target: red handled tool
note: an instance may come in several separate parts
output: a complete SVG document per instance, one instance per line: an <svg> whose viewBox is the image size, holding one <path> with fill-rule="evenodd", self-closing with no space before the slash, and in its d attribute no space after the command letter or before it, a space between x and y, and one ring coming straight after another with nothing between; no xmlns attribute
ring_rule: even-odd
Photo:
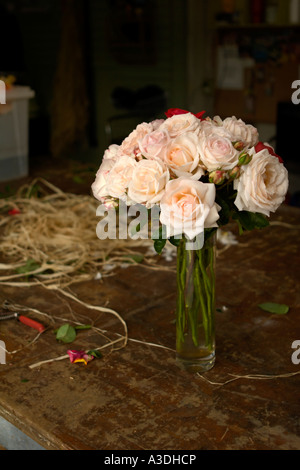
<svg viewBox="0 0 300 470"><path fill-rule="evenodd" d="M45 329L44 325L43 325L38 322L20 314L16 312L12 313L0 313L0 320L6 320L14 318L18 319L20 322L28 326L37 330L41 333L45 330Z"/></svg>

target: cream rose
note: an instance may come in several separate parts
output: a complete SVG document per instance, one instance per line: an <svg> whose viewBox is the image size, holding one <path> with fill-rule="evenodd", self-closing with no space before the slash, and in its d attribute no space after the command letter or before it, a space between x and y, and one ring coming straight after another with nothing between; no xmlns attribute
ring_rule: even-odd
<svg viewBox="0 0 300 470"><path fill-rule="evenodd" d="M217 126L209 127L209 129L204 129L199 138L200 159L208 171L213 171L218 169L229 170L235 167L238 163L239 152L233 147L231 134L221 127Z"/></svg>
<svg viewBox="0 0 300 470"><path fill-rule="evenodd" d="M139 124L129 135L129 136L125 138L121 144L121 149L120 149L123 154L135 157L136 156L140 154L140 152L138 142L143 139L145 135L153 131L153 127L151 123L144 123L146 122Z"/></svg>
<svg viewBox="0 0 300 470"><path fill-rule="evenodd" d="M163 154L167 145L170 141L170 136L166 130L156 130L146 135L143 139L139 141L139 147L142 155L147 158L160 158Z"/></svg>
<svg viewBox="0 0 300 470"><path fill-rule="evenodd" d="M259 139L259 134L257 129L253 126L249 124L245 124L245 122L240 119L237 119L235 116L226 118L223 122L223 126L233 137L233 141L240 141L244 143L245 147L249 147L249 148L254 146L258 143Z"/></svg>
<svg viewBox="0 0 300 470"><path fill-rule="evenodd" d="M147 160L143 159L137 163L132 173L131 180L128 187L128 196L132 203L136 203L145 204L148 209L160 201L164 193L165 187L169 179L169 172L164 163L156 160Z"/></svg>
<svg viewBox="0 0 300 470"><path fill-rule="evenodd" d="M198 179L205 173L199 165L200 154L198 144L198 138L193 132L187 132L171 140L171 141L165 150L164 160L172 172L178 177L182 176L191 177L194 179Z"/></svg>
<svg viewBox="0 0 300 470"><path fill-rule="evenodd" d="M129 156L123 155L116 160L106 177L106 189L109 196L127 201L127 197L126 195L129 183L130 182L135 165L137 164L135 160ZM108 159L104 161L109 161Z"/></svg>
<svg viewBox="0 0 300 470"><path fill-rule="evenodd" d="M112 159L108 158L104 160L103 160L96 174L95 180L92 185L91 187L94 197L100 201L102 201L104 197L110 196L109 195L109 194L107 186L107 182L108 176L111 170L115 163L115 160L111 158Z"/></svg>
<svg viewBox="0 0 300 470"><path fill-rule="evenodd" d="M161 201L161 209L160 220L162 224L166 226L166 233L167 237L184 234L191 240L199 234L203 232L205 228L217 227L217 221L219 217L218 211L219 207L215 202L216 190L214 184L204 183L187 178L182 177L169 181L166 187L165 193Z"/></svg>
<svg viewBox="0 0 300 470"><path fill-rule="evenodd" d="M252 161L248 165L244 167L239 179L235 180L234 187L237 191L237 197L234 203L240 211L257 212L269 216L271 212L275 212L284 200L288 189L288 173L283 164L279 162L278 158L270 154L266 148L255 154L255 149L251 149L249 153L252 157Z"/></svg>
<svg viewBox="0 0 300 470"><path fill-rule="evenodd" d="M106 149L103 156L103 160L110 159L115 159L120 155L121 151L120 146L115 144L112 144Z"/></svg>
<svg viewBox="0 0 300 470"><path fill-rule="evenodd" d="M200 128L200 120L195 116L191 113L187 113L185 114L175 115L165 120L159 128L161 130L166 129L171 137L172 138L176 137L184 133L188 132L192 132L197 133Z"/></svg>
<svg viewBox="0 0 300 470"><path fill-rule="evenodd" d="M156 119L152 121L150 122L152 123L150 123L153 129L153 130L157 130L164 122L166 120L162 119Z"/></svg>

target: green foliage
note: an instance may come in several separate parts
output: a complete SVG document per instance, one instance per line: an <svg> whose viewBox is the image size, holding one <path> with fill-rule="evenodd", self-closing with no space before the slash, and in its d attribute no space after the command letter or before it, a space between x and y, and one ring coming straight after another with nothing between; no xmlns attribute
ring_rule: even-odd
<svg viewBox="0 0 300 470"><path fill-rule="evenodd" d="M56 338L58 341L62 341L64 343L70 343L74 341L76 337L76 331L74 327L68 324L64 324L58 329L56 334Z"/></svg>
<svg viewBox="0 0 300 470"><path fill-rule="evenodd" d="M38 263L33 259L29 258L26 262L26 264L17 268L16 271L19 274L26 274L36 270L36 269L40 268L40 264Z"/></svg>
<svg viewBox="0 0 300 470"><path fill-rule="evenodd" d="M156 239L158 240L154 240L154 247L155 251L159 254L161 254L166 244L167 240L165 239Z"/></svg>
<svg viewBox="0 0 300 470"><path fill-rule="evenodd" d="M288 313L289 311L289 306L288 306L284 304L280 304L271 302L267 302L259 305L260 308L265 311L271 313L280 315L284 315Z"/></svg>
<svg viewBox="0 0 300 470"><path fill-rule="evenodd" d="M256 229L261 229L267 227L269 224L269 222L263 214L247 212L248 211L239 211L234 214L233 215L233 219L238 222L240 234L242 234L244 230L245 231L250 231Z"/></svg>
<svg viewBox="0 0 300 470"><path fill-rule="evenodd" d="M73 326L68 324L64 324L55 331L56 335L56 339L63 342L64 343L69 343L73 342L76 338L77 334L77 330L91 329L91 325L79 325Z"/></svg>
<svg viewBox="0 0 300 470"><path fill-rule="evenodd" d="M97 350L90 350L86 353L89 355L94 357L95 358L102 358L103 356L101 352Z"/></svg>

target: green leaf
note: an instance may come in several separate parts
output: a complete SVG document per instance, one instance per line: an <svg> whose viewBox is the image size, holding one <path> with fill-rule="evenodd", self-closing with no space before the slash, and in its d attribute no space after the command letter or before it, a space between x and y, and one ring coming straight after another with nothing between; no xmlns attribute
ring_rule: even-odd
<svg viewBox="0 0 300 470"><path fill-rule="evenodd" d="M287 314L289 311L289 306L288 306L284 304L280 304L271 302L266 302L268 303L263 303L258 306L261 308L261 309L270 313L276 314L283 315Z"/></svg>
<svg viewBox="0 0 300 470"><path fill-rule="evenodd" d="M103 356L101 352L97 350L89 350L87 353L87 354L95 357L96 358L102 358Z"/></svg>
<svg viewBox="0 0 300 470"><path fill-rule="evenodd" d="M226 201L217 193L216 198L216 202L221 208L219 215L218 225L220 226L227 225L227 224L229 221L231 212L230 207Z"/></svg>
<svg viewBox="0 0 300 470"><path fill-rule="evenodd" d="M178 247L180 244L181 238L179 239L180 238L176 238L172 236L172 237L169 238L169 242L174 246Z"/></svg>
<svg viewBox="0 0 300 470"><path fill-rule="evenodd" d="M233 219L237 221L243 230L250 231L254 229L261 229L266 227L269 225L269 221L267 219L265 215L258 213L253 213L246 211L238 211L233 214Z"/></svg>
<svg viewBox="0 0 300 470"><path fill-rule="evenodd" d="M164 239L156 239L158 240L154 240L154 248L157 253L160 254L162 253L164 246L165 248L166 242L168 240Z"/></svg>
<svg viewBox="0 0 300 470"><path fill-rule="evenodd" d="M65 343L70 343L74 341L76 337L76 331L74 327L68 324L64 324L58 329L56 335L56 339Z"/></svg>
<svg viewBox="0 0 300 470"><path fill-rule="evenodd" d="M33 259L29 258L26 262L26 264L16 269L16 272L20 274L24 274L29 272L34 271L39 268L40 268L40 264L38 263Z"/></svg>

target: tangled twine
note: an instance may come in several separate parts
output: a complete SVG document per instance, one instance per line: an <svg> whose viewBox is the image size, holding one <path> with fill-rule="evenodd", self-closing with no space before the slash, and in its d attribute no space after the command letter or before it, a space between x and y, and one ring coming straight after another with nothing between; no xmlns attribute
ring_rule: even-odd
<svg viewBox="0 0 300 470"><path fill-rule="evenodd" d="M5 214L0 221L1 236L0 257L7 262L0 263L0 271L4 272L0 277L0 284L10 286L28 286L37 285L40 281L45 285L62 288L77 282L91 280L101 273L101 277L111 275L111 268L118 267L127 263L136 264L135 258L139 253L143 259L143 265L155 269L154 253L149 252L144 256L145 248L150 248L153 243L149 240L130 239L124 240L114 240L106 239L104 243L98 239L96 233L96 215L97 203L90 195L78 195L65 193L45 180L38 178L29 186L23 186L16 195L8 199L0 199L0 213ZM30 270L30 278L24 280L24 272L16 272L29 260L34 261L34 269ZM40 197L30 197L36 184L44 194ZM17 215L8 215L11 210L17 211Z"/></svg>
<svg viewBox="0 0 300 470"><path fill-rule="evenodd" d="M42 178L37 178L29 185L22 186L14 196L0 200L0 262L0 285L15 287L23 287L40 286L59 293L87 308L115 316L122 325L124 333L111 341L107 336L107 331L94 327L95 331L105 337L108 343L98 349L117 344L118 348L126 346L128 339L127 324L119 313L107 307L90 305L66 290L72 284L111 276L117 268L138 264L148 269L173 270L172 266L157 266L155 253L152 240L139 239L115 240L98 240L96 233L96 211L98 204L92 196L66 193ZM25 310L30 310L38 315L47 316L52 321L56 318L31 307L26 307ZM39 338L40 334L34 338L30 345ZM22 306L14 305L18 310L22 310ZM31 264L24 270L29 259ZM136 262L138 256L143 262ZM6 353L15 354L18 350Z"/></svg>

